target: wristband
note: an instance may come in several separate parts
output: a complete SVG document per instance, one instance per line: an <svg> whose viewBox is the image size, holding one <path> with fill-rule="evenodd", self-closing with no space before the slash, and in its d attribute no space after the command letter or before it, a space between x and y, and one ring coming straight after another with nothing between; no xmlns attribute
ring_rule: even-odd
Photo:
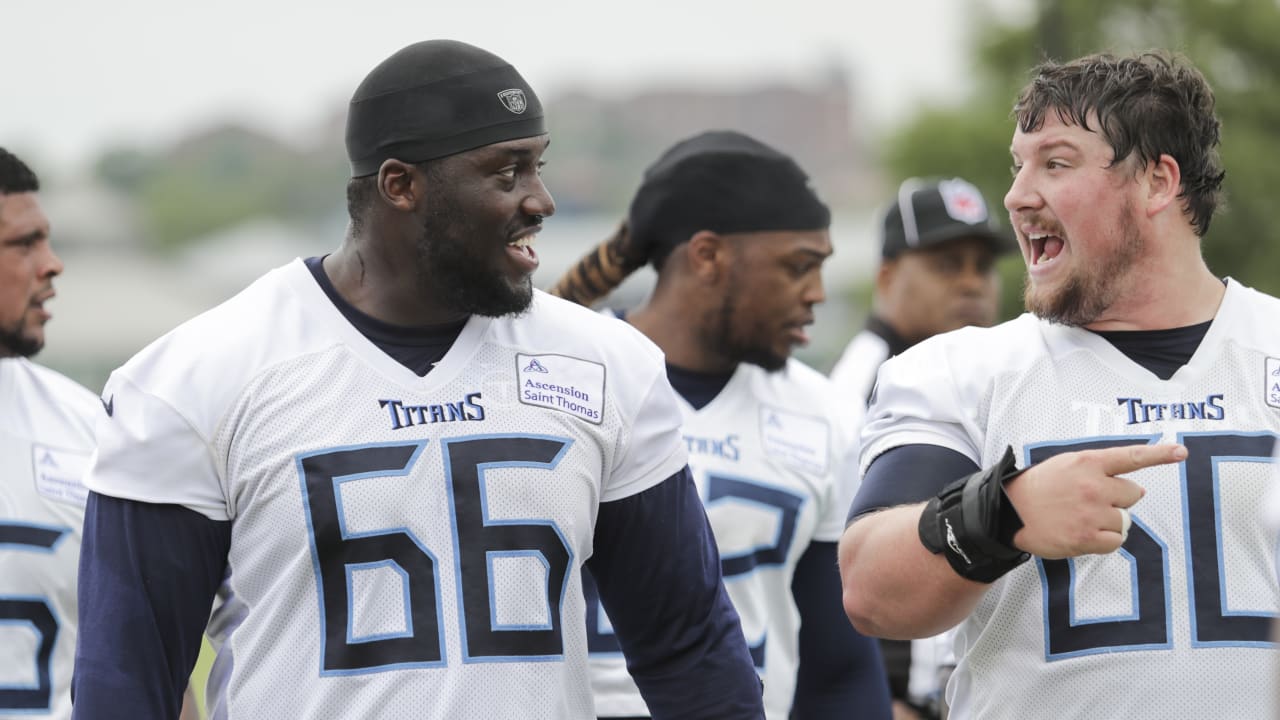
<svg viewBox="0 0 1280 720"><path fill-rule="evenodd" d="M956 572L967 579L985 583L993 582L1028 559L1030 555L1013 546L1012 537L1024 525L1002 487L1022 472L1016 468L1011 446L999 463L992 467L952 482L926 504L917 529L923 546L934 554L942 553Z"/></svg>

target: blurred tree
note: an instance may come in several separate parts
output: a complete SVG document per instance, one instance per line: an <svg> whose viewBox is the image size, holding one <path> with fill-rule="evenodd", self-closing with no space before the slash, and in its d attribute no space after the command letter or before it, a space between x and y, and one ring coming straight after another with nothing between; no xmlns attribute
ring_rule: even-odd
<svg viewBox="0 0 1280 720"><path fill-rule="evenodd" d="M928 107L886 140L884 162L893 179L923 175L961 175L974 181L997 203L1008 189L1009 145L1014 127L1009 110L1031 67L1044 58L1064 60L1095 51L1125 53L1159 47L1182 52L1203 71L1214 88L1223 128L1221 153L1226 171L1226 206L1216 214L1202 245L1210 269L1272 294L1280 294L1280 241L1272 229L1271 188L1280 187L1280 133L1280 43L1280 5L1274 0L1035 0L1030 21L1012 24L1001 20L998 10L980 0L970 0L977 32L974 65L974 94L963 107ZM1020 260L1013 259L1001 265L1007 283L1003 311L1005 318L1020 313L1023 270Z"/></svg>
<svg viewBox="0 0 1280 720"><path fill-rule="evenodd" d="M184 139L175 146L152 154L136 149L118 148L103 154L94 167L99 180L130 195L138 204L146 227L148 244L156 250L174 250L203 236L255 217L273 217L311 224L328 217L342 207L347 170L340 148L327 153L298 150L263 133L228 123Z"/></svg>

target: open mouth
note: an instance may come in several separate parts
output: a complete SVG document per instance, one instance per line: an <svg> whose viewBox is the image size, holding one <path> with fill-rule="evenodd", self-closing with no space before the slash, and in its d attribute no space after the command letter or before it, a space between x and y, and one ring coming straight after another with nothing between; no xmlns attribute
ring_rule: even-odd
<svg viewBox="0 0 1280 720"><path fill-rule="evenodd" d="M529 234L508 243L508 247L512 247L528 254L535 254L532 248L535 235L533 234Z"/></svg>
<svg viewBox="0 0 1280 720"><path fill-rule="evenodd" d="M527 273L531 273L538 267L539 261L538 255L533 248L533 243L538 230L534 230L516 238L507 244L507 250L516 260L521 270Z"/></svg>
<svg viewBox="0 0 1280 720"><path fill-rule="evenodd" d="M1030 266L1042 266L1052 263L1061 253L1065 245L1061 237L1045 233L1032 233L1027 235L1030 248Z"/></svg>

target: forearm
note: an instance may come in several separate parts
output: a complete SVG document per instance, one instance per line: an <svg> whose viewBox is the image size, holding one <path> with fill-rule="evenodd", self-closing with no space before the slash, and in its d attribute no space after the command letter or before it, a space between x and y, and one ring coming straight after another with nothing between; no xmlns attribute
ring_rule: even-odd
<svg viewBox="0 0 1280 720"><path fill-rule="evenodd" d="M918 527L924 503L891 508L861 517L846 530L838 546L845 612L858 630L872 636L898 639L911 639L930 636L952 627L969 615L990 586L959 577L943 556L930 553L920 541Z"/></svg>

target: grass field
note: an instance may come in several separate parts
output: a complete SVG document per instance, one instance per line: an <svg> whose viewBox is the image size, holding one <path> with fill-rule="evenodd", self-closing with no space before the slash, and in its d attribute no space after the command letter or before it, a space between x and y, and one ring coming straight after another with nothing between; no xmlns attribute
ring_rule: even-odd
<svg viewBox="0 0 1280 720"><path fill-rule="evenodd" d="M205 698L206 685L214 657L214 652L206 637L202 642L201 650L190 680L192 690L196 698L201 720L205 720L207 716Z"/></svg>

